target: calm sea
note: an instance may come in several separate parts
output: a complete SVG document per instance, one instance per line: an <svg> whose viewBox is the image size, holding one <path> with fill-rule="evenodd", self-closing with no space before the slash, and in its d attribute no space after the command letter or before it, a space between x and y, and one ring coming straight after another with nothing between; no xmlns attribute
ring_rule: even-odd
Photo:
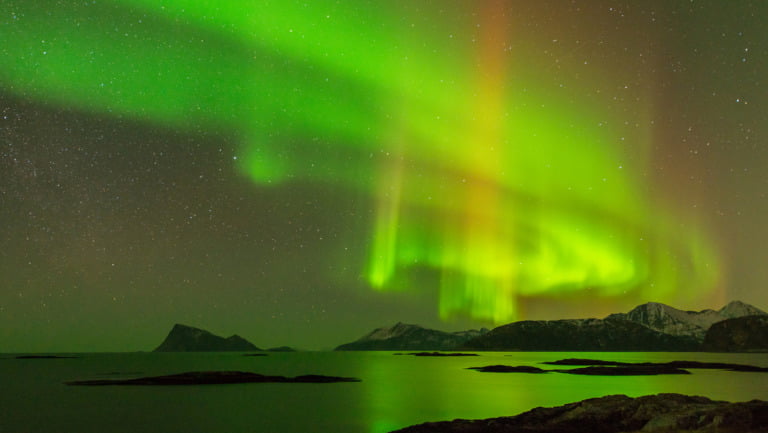
<svg viewBox="0 0 768 433"><path fill-rule="evenodd" d="M492 364L537 365L541 362L574 357L634 362L684 360L713 361L768 366L768 354L650 353L482 353L477 357L434 358L428 357L393 356L391 352L301 352L297 353L273 353L266 357L245 357L238 353L148 353L80 354L78 359L26 360L12 359L13 355L0 355L0 433L214 432L228 433L251 432L295 432L380 433L422 422L463 418L483 418L512 415L539 406L550 406L611 394L641 395L668 392L702 395L715 399L737 401L756 399L768 400L768 374L699 370L684 376L619 377L578 376L552 373L544 375L479 373L465 368ZM249 384L163 387L67 387L63 382L77 379L118 378L168 374L198 370L240 370L272 375L322 374L362 378L361 383L307 384Z"/></svg>

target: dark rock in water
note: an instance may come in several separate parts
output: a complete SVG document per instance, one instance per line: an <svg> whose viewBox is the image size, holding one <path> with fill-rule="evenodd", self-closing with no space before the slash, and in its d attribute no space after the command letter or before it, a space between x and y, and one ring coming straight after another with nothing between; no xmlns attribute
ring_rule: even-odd
<svg viewBox="0 0 768 433"><path fill-rule="evenodd" d="M281 376L268 376L249 372L231 371L204 371L202 372L188 372L179 374L129 379L101 380L90 380L66 382L67 385L88 386L128 385L145 386L195 385L250 383L323 383L346 382L359 382L360 379L355 378L315 375L305 375L292 378Z"/></svg>
<svg viewBox="0 0 768 433"><path fill-rule="evenodd" d="M248 357L265 357L269 355L265 353L254 353L252 354L243 354L243 356Z"/></svg>
<svg viewBox="0 0 768 433"><path fill-rule="evenodd" d="M717 369L741 372L768 372L768 368L742 364L722 363L701 362L695 361L672 361L665 364L673 367L691 369Z"/></svg>
<svg viewBox="0 0 768 433"><path fill-rule="evenodd" d="M15 359L75 359L80 357L74 356L70 356L48 355L19 355L21 356L16 356Z"/></svg>
<svg viewBox="0 0 768 433"><path fill-rule="evenodd" d="M335 351L364 350L450 350L472 338L479 336L488 331L487 329L466 331L450 333L426 328L416 325L398 323L390 328L379 328L353 342L338 346Z"/></svg>
<svg viewBox="0 0 768 433"><path fill-rule="evenodd" d="M675 374L690 374L688 371L677 368L666 366L594 366L572 369L545 370L537 367L529 366L518 366L493 365L482 367L473 367L467 368L481 372L498 373L525 373L540 374L549 372L582 375L609 376L627 376L650 375Z"/></svg>
<svg viewBox="0 0 768 433"><path fill-rule="evenodd" d="M705 337L703 345L703 349L709 351L736 352L750 352L757 351L761 352L768 351L768 316L764 315L755 315L751 316L741 317L726 320L715 324L709 329Z"/></svg>
<svg viewBox="0 0 768 433"><path fill-rule="evenodd" d="M361 382L361 380L357 378L341 377L330 376L316 375L303 375L292 378L288 378L288 382L295 383L325 383L348 382Z"/></svg>
<svg viewBox="0 0 768 433"><path fill-rule="evenodd" d="M592 366L580 368L561 370L555 370L561 373L579 375L612 376L664 375L691 374L688 371L670 366Z"/></svg>
<svg viewBox="0 0 768 433"><path fill-rule="evenodd" d="M548 373L551 371L542 369L537 367L529 366L518 366L496 365L489 365L491 366L475 367L470 367L467 369L475 370L481 372L506 373L528 373L537 374Z"/></svg>
<svg viewBox="0 0 768 433"><path fill-rule="evenodd" d="M204 330L176 323L161 345L154 350L156 352L206 352L229 351L258 351L262 350L236 334L226 338L221 337Z"/></svg>
<svg viewBox="0 0 768 433"><path fill-rule="evenodd" d="M268 352L296 352L297 350L293 348L286 346L279 346L281 347L276 347L267 349Z"/></svg>
<svg viewBox="0 0 768 433"><path fill-rule="evenodd" d="M629 363L613 361L594 360L588 359L571 358L562 360L547 362L543 362L543 364L552 365L579 366L598 366L653 367L668 367L686 369L717 369L741 372L768 372L768 368L741 364L701 362L697 361L674 361L663 363L654 363L650 362L638 363Z"/></svg>
<svg viewBox="0 0 768 433"><path fill-rule="evenodd" d="M588 359L576 358L561 359L563 360L543 362L541 364L554 365L577 366L610 366L627 365L629 364L621 362L613 361L608 361Z"/></svg>
<svg viewBox="0 0 768 433"><path fill-rule="evenodd" d="M675 394L660 394L633 398L622 395L614 395L591 399L552 408L537 408L516 416L476 420L459 420L427 423L396 430L400 433L668 433L678 432L699 433L765 433L768 429L768 402L756 400L739 403L713 401L708 398Z"/></svg>
<svg viewBox="0 0 768 433"><path fill-rule="evenodd" d="M406 355L422 357L458 357L475 356L479 355L472 353L448 352L413 352L411 353L396 353L393 355Z"/></svg>
<svg viewBox="0 0 768 433"><path fill-rule="evenodd" d="M614 319L574 319L572 320L538 321L521 321L498 327L483 335L468 341L458 348L463 350L534 351L693 351L699 349L699 342L692 337L667 335L631 321Z"/></svg>

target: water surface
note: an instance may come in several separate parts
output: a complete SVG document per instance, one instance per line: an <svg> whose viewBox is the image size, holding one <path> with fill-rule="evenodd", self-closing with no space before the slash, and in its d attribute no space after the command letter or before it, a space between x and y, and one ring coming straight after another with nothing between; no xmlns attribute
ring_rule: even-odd
<svg viewBox="0 0 768 433"><path fill-rule="evenodd" d="M465 367L500 364L548 367L538 363L573 357L635 362L685 360L738 363L768 366L768 354L654 353L584 353L548 352L482 353L477 357L427 357L393 356L391 352L298 352L294 353L271 353L265 357L245 357L240 353L141 353L81 354L75 359L12 359L13 355L0 355L0 402L0 433L76 432L80 433L141 432L293 432L380 433L422 422L466 418L471 419L513 415L538 406L552 406L610 394L643 395L664 392L676 392L732 401L768 400L768 373L749 373L691 369L692 375L621 377L582 376L559 374L501 374L473 372ZM361 383L303 384L278 383L160 387L75 387L62 384L71 380L140 377L197 370L239 370L271 375L317 374L360 377Z"/></svg>

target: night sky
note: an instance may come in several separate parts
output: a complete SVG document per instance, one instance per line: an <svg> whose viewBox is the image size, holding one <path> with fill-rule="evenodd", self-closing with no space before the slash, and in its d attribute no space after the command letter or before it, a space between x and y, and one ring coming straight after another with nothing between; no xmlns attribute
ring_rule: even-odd
<svg viewBox="0 0 768 433"><path fill-rule="evenodd" d="M0 9L0 352L152 350L177 321L227 336L236 333L263 347L283 345L324 350L399 321L447 330L496 325L518 320L599 317L653 300L684 309L718 308L733 299L768 308L768 173L768 3L761 1L586 1L289 1L105 0L83 1L5 0Z"/></svg>

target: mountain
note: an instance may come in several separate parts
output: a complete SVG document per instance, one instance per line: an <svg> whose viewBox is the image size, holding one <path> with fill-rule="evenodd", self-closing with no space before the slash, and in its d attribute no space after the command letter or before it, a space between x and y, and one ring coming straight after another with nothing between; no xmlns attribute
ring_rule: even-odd
<svg viewBox="0 0 768 433"><path fill-rule="evenodd" d="M650 302L636 307L629 312L612 314L603 319L580 319L541 321L522 321L500 326L490 331L486 329L449 333L401 323L385 328L379 328L353 342L338 346L335 350L427 350L572 351L700 351L710 328L716 324L747 317L764 317L768 322L768 314L753 306L734 300L719 310L683 311L660 303ZM763 322L756 319L750 319L729 327L732 337L715 334L711 350L764 350L762 335L745 335L757 331ZM743 345L726 342L729 338L750 342Z"/></svg>
<svg viewBox="0 0 768 433"><path fill-rule="evenodd" d="M720 310L719 309L719 314L724 317L729 319L734 318L757 315L768 315L767 313L751 305L744 303L740 301L732 301Z"/></svg>
<svg viewBox="0 0 768 433"><path fill-rule="evenodd" d="M703 342L708 329L714 324L727 319L752 315L765 315L766 313L748 304L738 301L733 301L717 311L709 309L698 311L683 311L660 303L650 302L636 307L628 313L618 313L609 315L606 319L613 319L626 320L641 324L653 330L676 336L689 336Z"/></svg>
<svg viewBox="0 0 768 433"><path fill-rule="evenodd" d="M703 343L703 349L710 351L740 352L761 351L768 351L768 315L762 314L734 318L725 320L715 324L708 330Z"/></svg>
<svg viewBox="0 0 768 433"><path fill-rule="evenodd" d="M248 341L237 335L233 335L227 338L220 337L204 330L180 324L175 324L165 340L153 351L158 352L205 352L228 351L259 351L261 350Z"/></svg>
<svg viewBox="0 0 768 433"><path fill-rule="evenodd" d="M654 330L635 322L613 318L605 319L580 319L545 321L520 321L498 327L459 346L460 350L509 351L686 351L698 350L699 342L692 337L668 335Z"/></svg>
<svg viewBox="0 0 768 433"><path fill-rule="evenodd" d="M338 346L335 351L364 350L450 350L470 339L489 331L486 329L465 331L452 333L429 329L416 325L398 323L391 327L377 329L353 342Z"/></svg>

